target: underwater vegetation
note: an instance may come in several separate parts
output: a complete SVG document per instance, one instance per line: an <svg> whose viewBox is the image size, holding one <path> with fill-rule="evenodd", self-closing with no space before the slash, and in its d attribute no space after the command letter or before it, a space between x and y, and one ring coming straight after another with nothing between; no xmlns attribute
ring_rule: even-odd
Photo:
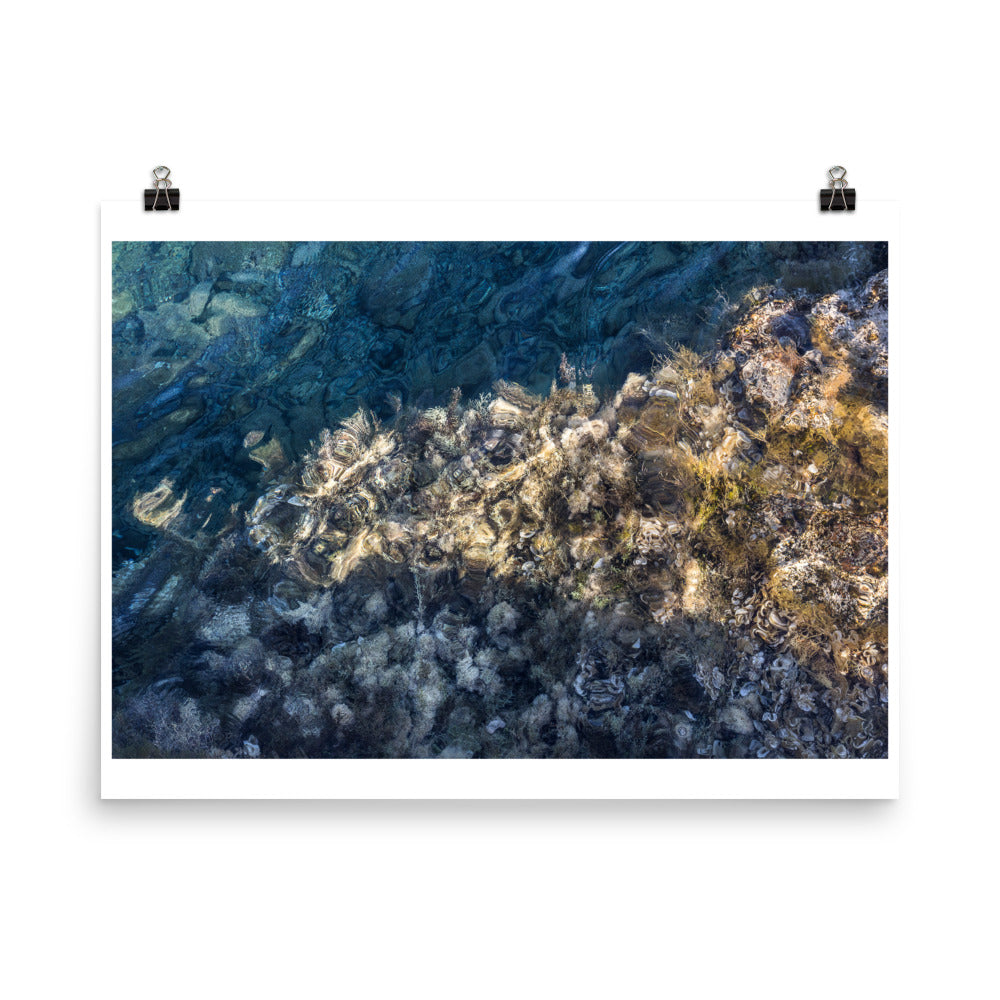
<svg viewBox="0 0 1000 1000"><path fill-rule="evenodd" d="M119 412L148 412L116 445L124 473L116 473L116 522L129 545L114 574L114 743L117 756L324 757L880 757L887 755L888 282L870 244L817 256L799 253L776 270L783 283L747 284L739 298L718 294L699 334L686 343L661 339L638 370L615 372L613 332L601 352L574 344L547 362L547 379L442 382L446 398L422 401L420 391L391 391L387 406L358 405L299 444L248 411L252 427L192 390L195 371L162 413L129 393ZM352 292L368 315L404 331L420 326L419 303L442 263L418 247L391 263L378 260ZM550 257L494 295L493 310L540 325L556 306L597 283L589 271L574 272L590 245ZM207 476L194 476L162 441L205 418L213 405L239 441ZM712 244L655 286L665 303L732 249ZM324 337L335 308L325 319L299 320L285 352L297 363ZM215 277L200 315L226 315L228 288ZM206 331L182 328L179 335L218 341ZM304 243L290 252L302 258L322 251Z"/></svg>

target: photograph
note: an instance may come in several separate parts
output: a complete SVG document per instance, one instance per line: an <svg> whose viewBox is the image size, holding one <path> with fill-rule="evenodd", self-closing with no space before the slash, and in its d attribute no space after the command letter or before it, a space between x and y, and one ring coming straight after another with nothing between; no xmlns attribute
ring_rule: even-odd
<svg viewBox="0 0 1000 1000"><path fill-rule="evenodd" d="M93 982L106 1000L212 1000L333 993L368 1000L657 997L742 1000L806 990L812 1000L973 997L989 992L996 858L990 708L996 657L989 448L994 370L996 39L990 5L858 5L428 2L137 5L111 0L97 9L65 3L12 5L4 54L5 307L6 705L8 833L6 990L16 1000L65 1000ZM818 927L852 927L860 892L873 916L847 941L849 979L833 973Z"/></svg>
<svg viewBox="0 0 1000 1000"><path fill-rule="evenodd" d="M114 758L839 759L888 757L888 244L884 242L310 242L114 241L111 262L111 738Z"/></svg>

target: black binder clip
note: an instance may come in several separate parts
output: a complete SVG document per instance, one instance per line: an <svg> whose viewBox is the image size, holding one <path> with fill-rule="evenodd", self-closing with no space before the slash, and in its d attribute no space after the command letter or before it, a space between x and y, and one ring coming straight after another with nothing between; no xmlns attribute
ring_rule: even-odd
<svg viewBox="0 0 1000 1000"><path fill-rule="evenodd" d="M144 189L144 211L179 211L180 189L174 189L169 179L170 169L164 166L158 166L152 171L155 187L151 189Z"/></svg>
<svg viewBox="0 0 1000 1000"><path fill-rule="evenodd" d="M846 168L839 166L834 166L828 171L829 183L829 188L820 191L820 211L855 211L856 194L855 189L846 187Z"/></svg>

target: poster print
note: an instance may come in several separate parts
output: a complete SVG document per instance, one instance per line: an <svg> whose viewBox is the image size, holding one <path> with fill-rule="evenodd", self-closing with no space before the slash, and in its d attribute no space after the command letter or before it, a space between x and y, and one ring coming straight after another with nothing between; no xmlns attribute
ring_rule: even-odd
<svg viewBox="0 0 1000 1000"><path fill-rule="evenodd" d="M888 752L888 253L880 242L120 242L112 247L111 740L115 758L518 758L655 759L884 758Z"/></svg>

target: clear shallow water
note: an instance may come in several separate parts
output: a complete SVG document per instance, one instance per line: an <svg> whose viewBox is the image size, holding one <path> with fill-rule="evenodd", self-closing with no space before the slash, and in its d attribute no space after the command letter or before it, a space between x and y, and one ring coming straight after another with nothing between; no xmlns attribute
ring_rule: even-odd
<svg viewBox="0 0 1000 1000"><path fill-rule="evenodd" d="M246 546L248 514L270 486L292 480L322 434L361 409L390 426L399 413L474 403L502 379L544 397L554 384L591 384L600 399L612 397L629 372L649 371L654 358L681 344L708 351L725 331L737 305L755 286L784 285L789 298L815 296L860 283L884 265L885 247L858 244L668 243L182 244L117 244L114 249L113 408L113 553L120 584L115 604L117 674L121 691L163 701L162 711L177 713L179 690L223 713L233 710L232 679L204 680L206 657L229 655L255 632L271 637L262 645L293 661L291 674L332 644L328 623L294 620L295 603L282 598L273 566ZM212 568L236 548L253 584L238 595L213 591ZM319 731L303 743L313 755L337 750L323 735L330 726L329 705L322 722L298 727ZM263 629L251 606L255 599L270 601L286 618ZM228 742L239 750L244 725Z"/></svg>

